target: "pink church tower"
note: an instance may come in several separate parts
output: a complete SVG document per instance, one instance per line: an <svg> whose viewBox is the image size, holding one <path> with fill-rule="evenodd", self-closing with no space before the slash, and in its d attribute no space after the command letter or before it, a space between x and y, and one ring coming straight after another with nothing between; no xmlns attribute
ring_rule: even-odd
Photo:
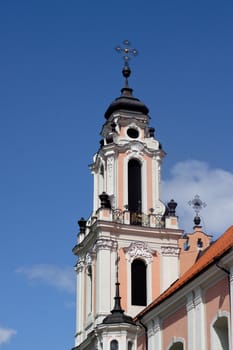
<svg viewBox="0 0 233 350"><path fill-rule="evenodd" d="M176 204L172 199L166 206L161 199L161 178L162 162L165 155L160 143L155 137L155 130L150 125L149 108L137 98L133 96L133 89L129 87L128 81L131 71L128 62L130 55L136 55L136 50L130 48L129 41L124 41L124 48L118 47L117 51L123 54L125 63L122 72L125 81L124 86L121 90L121 95L110 104L105 113L105 120L101 133L102 138L100 147L94 156L93 162L90 167L94 179L93 202L93 210L91 216L86 220L80 218L79 222L80 229L77 242L72 252L78 257L76 266L77 280L77 321L74 350L89 349L96 349L111 350L118 349L117 344L121 344L119 350L137 349L137 328L131 320L176 280L180 276L179 265L179 240L183 232L178 227L178 220L175 212ZM121 306L125 316L130 317L126 323L116 322L110 316L110 323L105 323L111 310L114 310L114 297L116 299L116 276L119 276L118 292L121 297Z"/></svg>

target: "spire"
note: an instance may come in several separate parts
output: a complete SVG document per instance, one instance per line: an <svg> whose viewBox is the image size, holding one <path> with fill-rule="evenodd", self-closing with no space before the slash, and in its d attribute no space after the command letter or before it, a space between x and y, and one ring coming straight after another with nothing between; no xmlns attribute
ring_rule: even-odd
<svg viewBox="0 0 233 350"><path fill-rule="evenodd" d="M125 47L117 46L115 49L118 53L123 54L124 65L122 71L123 76L125 79L125 84L121 91L121 96L115 99L110 105L105 113L105 119L109 119L112 113L122 110L131 112L135 113L139 113L144 115L148 115L149 110L145 104L138 99L133 96L133 89L129 87L128 79L131 74L131 70L129 64L130 58L135 56L139 53L135 48L131 48L129 40L124 40L123 43Z"/></svg>
<svg viewBox="0 0 233 350"><path fill-rule="evenodd" d="M135 323L131 317L127 315L124 314L124 311L121 306L121 299L119 289L120 284L118 278L118 266L119 258L117 258L116 265L116 281L115 285L116 289L115 288L114 306L112 310L111 309L111 314L110 314L104 318L103 323L104 324L127 323L135 325Z"/></svg>

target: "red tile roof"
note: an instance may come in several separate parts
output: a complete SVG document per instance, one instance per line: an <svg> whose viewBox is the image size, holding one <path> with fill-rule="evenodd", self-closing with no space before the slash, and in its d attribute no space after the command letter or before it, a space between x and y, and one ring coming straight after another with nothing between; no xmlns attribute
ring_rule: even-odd
<svg viewBox="0 0 233 350"><path fill-rule="evenodd" d="M231 248L233 247L233 226L231 226L220 238L215 241L197 261L193 266L189 269L177 280L166 290L157 298L137 315L136 320L142 317L167 298L169 297L179 289L189 282L205 269L213 263Z"/></svg>

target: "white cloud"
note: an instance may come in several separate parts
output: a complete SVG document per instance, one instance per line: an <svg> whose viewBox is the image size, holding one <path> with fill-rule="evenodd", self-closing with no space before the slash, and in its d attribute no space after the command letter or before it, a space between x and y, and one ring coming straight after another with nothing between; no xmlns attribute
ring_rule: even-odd
<svg viewBox="0 0 233 350"><path fill-rule="evenodd" d="M16 333L16 331L12 329L6 328L1 328L0 326L0 347L3 344L8 343L11 339Z"/></svg>
<svg viewBox="0 0 233 350"><path fill-rule="evenodd" d="M200 216L202 220L201 223L203 229L207 234L211 234L216 237L223 233L229 226L233 225L233 173L220 169L211 169L207 163L194 160L189 160L177 163L172 169L170 179L163 181L163 198L168 202L172 197L178 204L176 212L180 219L180 228L184 228L186 232L191 232L193 225L194 211L188 204L189 201L193 199L196 194L200 196L201 200L205 202L207 206L201 210Z"/></svg>
<svg viewBox="0 0 233 350"><path fill-rule="evenodd" d="M29 280L40 280L52 286L65 291L73 293L75 290L75 274L71 267L60 267L52 265L44 264L37 264L39 265L34 265L30 267L21 267L16 270L16 272L24 274Z"/></svg>

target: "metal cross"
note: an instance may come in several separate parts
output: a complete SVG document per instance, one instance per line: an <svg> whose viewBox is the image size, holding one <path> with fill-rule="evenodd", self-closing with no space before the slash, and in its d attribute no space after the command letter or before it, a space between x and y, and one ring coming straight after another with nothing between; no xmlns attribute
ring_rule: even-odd
<svg viewBox="0 0 233 350"><path fill-rule="evenodd" d="M125 46L126 47L122 48L119 46L114 49L119 53L121 53L123 54L123 58L125 62L126 66L128 64L128 60L129 62L131 56L135 56L139 53L138 52L135 48L130 48L130 42L128 40L124 40L123 43Z"/></svg>
<svg viewBox="0 0 233 350"><path fill-rule="evenodd" d="M206 203L201 200L199 195L195 195L194 199L188 202L188 203L194 210L196 214L197 216L198 214L202 208L206 207Z"/></svg>

